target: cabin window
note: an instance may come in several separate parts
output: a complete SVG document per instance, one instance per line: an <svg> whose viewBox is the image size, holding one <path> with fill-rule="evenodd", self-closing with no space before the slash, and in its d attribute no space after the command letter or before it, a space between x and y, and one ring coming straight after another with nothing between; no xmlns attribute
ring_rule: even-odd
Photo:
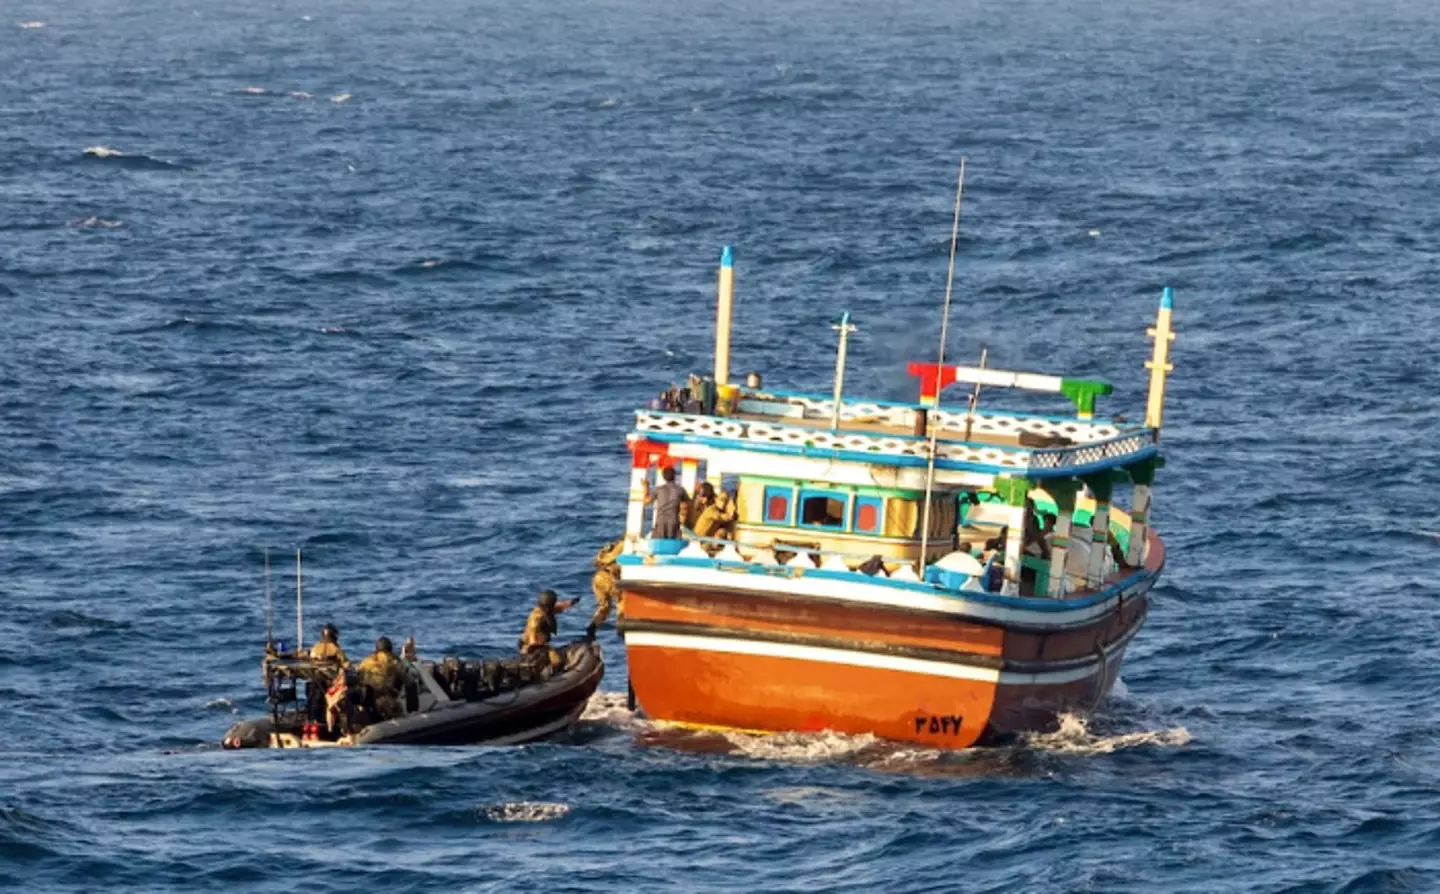
<svg viewBox="0 0 1440 894"><path fill-rule="evenodd" d="M877 497L862 497L856 497L854 507L852 524L854 532L865 534L878 534L882 533L883 501Z"/></svg>
<svg viewBox="0 0 1440 894"><path fill-rule="evenodd" d="M800 526L844 529L846 521L847 496L820 491L802 491L800 495Z"/></svg>
<svg viewBox="0 0 1440 894"><path fill-rule="evenodd" d="M778 524L787 525L791 524L791 508L792 492L789 488L775 487L766 487L764 491L763 514L763 521L768 524Z"/></svg>

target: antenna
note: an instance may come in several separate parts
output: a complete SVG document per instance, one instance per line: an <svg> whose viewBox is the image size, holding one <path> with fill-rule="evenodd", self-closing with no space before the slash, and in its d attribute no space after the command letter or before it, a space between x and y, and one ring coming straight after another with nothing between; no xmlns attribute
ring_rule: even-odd
<svg viewBox="0 0 1440 894"><path fill-rule="evenodd" d="M935 388L935 411L939 409L940 385L943 369L950 311L958 240L958 228L962 203L966 161L962 155L958 173L948 268L937 362ZM923 511L921 553L919 565L922 578L928 558L929 534L932 496L938 435L938 428L927 413L927 425L929 429L929 443L926 478L925 499Z"/></svg>
<svg viewBox="0 0 1440 894"><path fill-rule="evenodd" d="M301 551L297 546L296 553L297 619L296 654L299 655L303 653L303 577Z"/></svg>
<svg viewBox="0 0 1440 894"><path fill-rule="evenodd" d="M264 551L264 590L267 636L267 649L272 647L274 643L270 564L268 546Z"/></svg>
<svg viewBox="0 0 1440 894"><path fill-rule="evenodd" d="M971 436L973 419L978 403L978 399L981 388L981 381L986 365L988 354L988 347L982 344L981 354L978 368L981 374L977 376L972 393L970 397L963 440L969 441Z"/></svg>

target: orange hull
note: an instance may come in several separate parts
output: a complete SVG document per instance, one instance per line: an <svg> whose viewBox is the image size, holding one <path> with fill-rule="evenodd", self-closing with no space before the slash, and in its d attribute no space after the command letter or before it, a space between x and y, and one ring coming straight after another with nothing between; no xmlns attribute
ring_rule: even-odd
<svg viewBox="0 0 1440 894"><path fill-rule="evenodd" d="M628 661L637 699L647 715L668 721L760 731L791 730L805 732L828 730L851 734L872 733L883 738L949 749L969 748L984 734L996 691L995 682L951 679L897 670L829 664L787 658L631 645L628 649Z"/></svg>
<svg viewBox="0 0 1440 894"><path fill-rule="evenodd" d="M625 637L632 688L643 712L658 720L753 731L820 731L865 734L932 747L956 749L1055 728L1060 713L1091 711L1116 682L1126 646L1143 623L1149 608L1148 590L1163 566L1164 548L1152 532L1145 570L1152 574L1108 610L1066 620L1042 613L996 620L866 602L863 598L827 598L825 593L780 592L781 585L746 588L751 577L708 573L690 580L633 581L626 585L621 631Z"/></svg>

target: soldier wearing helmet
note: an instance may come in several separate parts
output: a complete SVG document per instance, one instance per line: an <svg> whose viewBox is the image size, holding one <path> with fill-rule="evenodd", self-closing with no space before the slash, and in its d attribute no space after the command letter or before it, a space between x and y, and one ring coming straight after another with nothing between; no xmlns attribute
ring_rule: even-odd
<svg viewBox="0 0 1440 894"><path fill-rule="evenodd" d="M334 625L326 623L321 630L321 639L312 647L310 655L312 660L317 661L336 662L340 664L348 664L348 658L339 644L339 631Z"/></svg>
<svg viewBox="0 0 1440 894"><path fill-rule="evenodd" d="M357 669L358 681L369 688L370 698L373 702L375 720L387 720L400 716L401 710L399 695L405 685L406 677L403 665L394 653L393 645L387 636L377 638L375 652L361 662Z"/></svg>
<svg viewBox="0 0 1440 894"><path fill-rule="evenodd" d="M547 589L539 595L536 606L529 614L520 642L520 651L528 654L548 647L550 641L558 629L556 615L572 607L577 600L560 601L555 591Z"/></svg>

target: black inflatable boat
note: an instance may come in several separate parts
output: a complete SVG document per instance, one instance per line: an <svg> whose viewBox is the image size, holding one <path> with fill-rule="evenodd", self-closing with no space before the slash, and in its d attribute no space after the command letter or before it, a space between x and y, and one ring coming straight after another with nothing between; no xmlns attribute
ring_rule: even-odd
<svg viewBox="0 0 1440 894"><path fill-rule="evenodd" d="M557 666L525 656L504 660L467 661L454 658L407 662L408 685L401 698L403 716L379 720L372 695L353 682L353 671L300 656L268 655L263 666L271 715L235 724L221 740L224 748L305 748L389 744L420 745L510 745L542 739L568 729L578 718L604 675L604 661L599 645L589 641L577 641L555 649L561 659Z"/></svg>

